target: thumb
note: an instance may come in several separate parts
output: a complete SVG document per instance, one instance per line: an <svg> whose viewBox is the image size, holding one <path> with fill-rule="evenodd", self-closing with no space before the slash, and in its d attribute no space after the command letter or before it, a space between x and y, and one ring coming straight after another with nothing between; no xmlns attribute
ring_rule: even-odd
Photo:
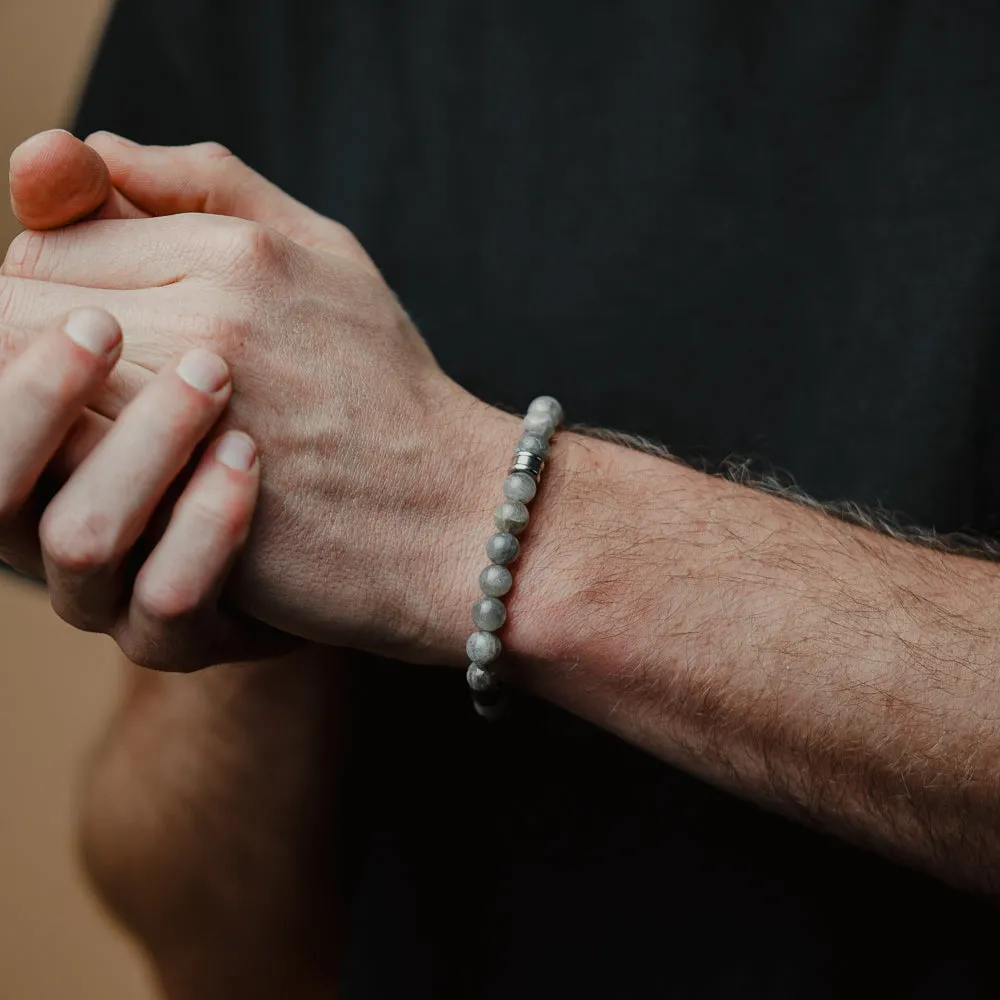
<svg viewBox="0 0 1000 1000"><path fill-rule="evenodd" d="M25 228L38 230L56 228L95 214L102 218L132 218L146 215L113 187L108 169L101 157L93 150L64 130L58 129L40 133L28 139L15 149L10 159L10 198L14 214Z"/></svg>
<svg viewBox="0 0 1000 1000"><path fill-rule="evenodd" d="M99 155L107 166L112 184L136 206L155 216L191 212L239 217L266 226L305 246L359 258L370 262L357 240L344 226L308 208L254 171L224 147L214 142L179 147L143 146L106 132L98 132L87 138L87 145Z"/></svg>

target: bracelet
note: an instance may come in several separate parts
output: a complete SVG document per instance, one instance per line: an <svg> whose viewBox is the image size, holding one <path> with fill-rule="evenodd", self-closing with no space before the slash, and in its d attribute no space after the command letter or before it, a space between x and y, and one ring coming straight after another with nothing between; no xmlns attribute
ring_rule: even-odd
<svg viewBox="0 0 1000 1000"><path fill-rule="evenodd" d="M496 666L502 652L502 642L494 633L506 622L507 610L501 598L511 590L514 581L508 566L516 560L520 551L518 536L528 524L529 516L527 505L535 496L552 435L563 420L563 408L552 396L541 396L532 401L523 422L523 432L516 445L513 462L503 484L504 499L493 514L497 531L486 542L486 554L490 561L480 574L479 585L483 595L472 606L472 619L477 628L468 639L465 650L470 661L466 676L474 707L478 714L490 720L499 717L506 702L506 690Z"/></svg>

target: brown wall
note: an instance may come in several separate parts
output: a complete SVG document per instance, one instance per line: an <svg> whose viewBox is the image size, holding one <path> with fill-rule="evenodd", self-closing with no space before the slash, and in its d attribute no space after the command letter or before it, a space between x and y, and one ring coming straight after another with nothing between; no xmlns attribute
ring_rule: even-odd
<svg viewBox="0 0 1000 1000"><path fill-rule="evenodd" d="M73 858L72 805L76 776L113 703L118 677L113 649L104 638L77 634L53 616L40 590L0 575L0 1000L146 1000L152 995L141 960L90 898ZM18 141L41 129L64 124L105 14L107 0L0 0L0 149L5 157ZM0 199L0 252L16 230L4 198Z"/></svg>

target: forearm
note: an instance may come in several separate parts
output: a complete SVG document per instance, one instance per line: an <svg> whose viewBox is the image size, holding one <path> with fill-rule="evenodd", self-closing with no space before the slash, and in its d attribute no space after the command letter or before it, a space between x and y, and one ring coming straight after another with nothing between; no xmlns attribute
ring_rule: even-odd
<svg viewBox="0 0 1000 1000"><path fill-rule="evenodd" d="M339 652L310 647L276 661L220 667L189 675L164 675L128 666L127 694L88 770L82 801L82 848L91 878L117 916L147 949L167 996L174 1000L294 996L297 1000L333 998L342 930L336 867L332 863L339 823L336 811L341 755Z"/></svg>
<svg viewBox="0 0 1000 1000"><path fill-rule="evenodd" d="M659 756L724 787L969 886L995 890L1000 882L1000 698L996 684L1000 639L1000 572L989 562L938 552L858 527L813 509L620 446L565 433L557 437L517 568L503 643L520 684Z"/></svg>

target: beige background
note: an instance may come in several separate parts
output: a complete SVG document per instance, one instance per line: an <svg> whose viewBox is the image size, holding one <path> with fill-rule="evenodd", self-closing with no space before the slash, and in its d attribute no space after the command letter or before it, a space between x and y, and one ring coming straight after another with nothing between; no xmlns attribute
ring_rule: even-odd
<svg viewBox="0 0 1000 1000"><path fill-rule="evenodd" d="M99 732L116 694L117 674L113 650L104 638L78 635L54 617L39 589L0 576L0 1000L148 1000L151 994L142 962L89 896L73 857L72 810L75 779L87 750ZM65 124L105 15L106 0L0 0L0 150L5 158L17 143L37 130ZM17 230L3 196L0 211L0 253Z"/></svg>

